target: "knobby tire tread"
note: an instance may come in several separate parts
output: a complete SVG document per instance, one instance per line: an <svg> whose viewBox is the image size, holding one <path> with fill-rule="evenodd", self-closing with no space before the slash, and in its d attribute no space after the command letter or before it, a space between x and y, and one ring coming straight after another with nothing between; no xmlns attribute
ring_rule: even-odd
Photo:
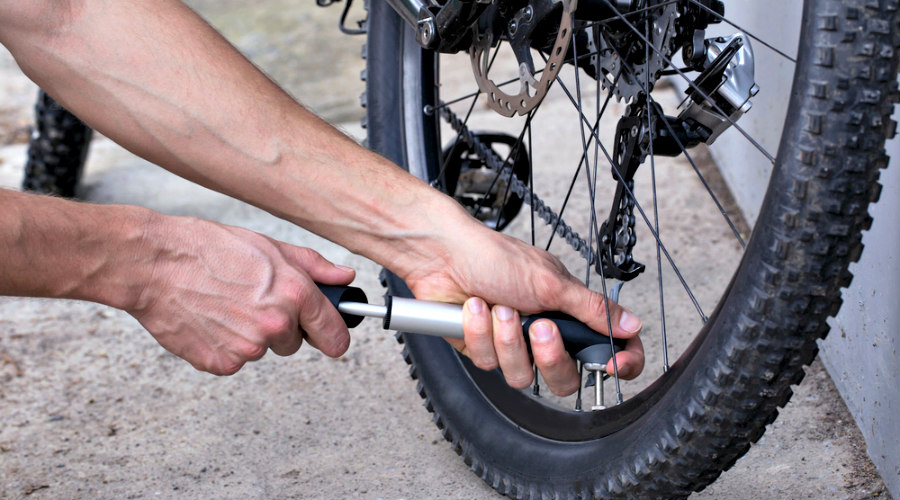
<svg viewBox="0 0 900 500"><path fill-rule="evenodd" d="M78 118L60 105L41 89L35 107L35 128L29 143L22 188L27 191L70 198L74 197L82 174L93 131Z"/></svg>

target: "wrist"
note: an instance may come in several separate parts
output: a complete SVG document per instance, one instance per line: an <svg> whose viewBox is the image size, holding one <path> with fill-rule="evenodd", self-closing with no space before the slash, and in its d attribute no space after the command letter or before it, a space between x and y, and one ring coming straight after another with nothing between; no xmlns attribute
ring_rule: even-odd
<svg viewBox="0 0 900 500"><path fill-rule="evenodd" d="M420 202L415 209L406 211L402 223L403 229L390 239L390 245L384 259L373 258L403 279L411 278L438 272L443 273L453 268L454 257L458 257L466 247L465 243L480 231L486 230L485 226L471 216L453 199L429 187L427 196L418 197Z"/></svg>
<svg viewBox="0 0 900 500"><path fill-rule="evenodd" d="M73 298L93 301L127 311L137 307L152 277L164 235L163 215L145 208L130 206L114 207L91 207L111 212L110 217L97 217L99 224L95 229L95 235L89 239L95 243L86 249L95 270L81 277L81 285L68 295Z"/></svg>

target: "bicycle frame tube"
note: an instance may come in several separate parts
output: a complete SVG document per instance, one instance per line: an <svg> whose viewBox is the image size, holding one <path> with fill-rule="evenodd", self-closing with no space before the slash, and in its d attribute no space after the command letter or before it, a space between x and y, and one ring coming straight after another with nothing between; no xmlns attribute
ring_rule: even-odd
<svg viewBox="0 0 900 500"><path fill-rule="evenodd" d="M414 29L418 28L419 13L424 9L431 7L440 7L434 0L384 0L390 5L392 9L400 15L406 23Z"/></svg>
<svg viewBox="0 0 900 500"><path fill-rule="evenodd" d="M450 53L455 53L468 48L469 43L466 37L469 28L491 2L491 0L385 0L392 9L399 14L406 24L412 27L416 35L416 40L423 48Z"/></svg>

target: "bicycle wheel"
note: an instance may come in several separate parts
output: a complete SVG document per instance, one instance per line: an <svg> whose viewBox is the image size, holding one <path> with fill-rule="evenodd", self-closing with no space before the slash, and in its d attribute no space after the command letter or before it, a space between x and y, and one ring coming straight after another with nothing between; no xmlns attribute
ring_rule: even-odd
<svg viewBox="0 0 900 500"><path fill-rule="evenodd" d="M676 59L674 41L695 22L690 16L715 11L714 1L641 2L643 9L582 23L572 1L560 1L532 33L529 49L538 70L521 69L522 54L503 46L514 38L509 20L535 17L545 2L521 2L498 23L506 33L474 39L481 47L469 54L446 55L420 49L412 32L383 1L370 2L366 59L368 146L433 185L446 190L486 223L553 251L594 289L610 291L612 275L626 282L621 302L644 317L647 367L639 380L606 382L615 399L585 409L580 394L561 399L540 392L540 383L525 391L508 388L499 372L480 371L440 339L401 333L404 356L435 423L474 472L499 492L518 498L683 498L713 482L758 440L817 353L816 340L828 332L827 318L840 308L840 287L849 285L848 265L861 255L861 232L869 227L868 204L879 196L878 174L887 163L883 143L897 128L890 118L897 91L898 10L896 1L808 0L804 3L796 58L743 30L725 5L723 26L743 32L739 39L707 37L704 47L717 47L702 70L688 71L696 53ZM729 133L758 150L756 161L771 175L761 206L745 208L752 221L741 218L715 168L702 163L703 147L691 148L690 123L664 118L682 99L661 77L668 75L698 100L715 102L709 75L723 80L718 56L752 39L756 49L794 67L776 98L785 100L781 117L773 106L741 111L769 114L784 130L775 139L757 138L732 121L721 139L706 130L712 156L727 161L730 148L716 152ZM401 280L387 272L384 280L392 294L410 295ZM537 107L528 106L538 84L550 89ZM506 209L517 197L525 202L518 216ZM761 97L779 83L758 81ZM510 79L483 75L507 67ZM564 46L556 43L569 28L575 33ZM631 176L621 171L628 164L636 170Z"/></svg>
<svg viewBox="0 0 900 500"><path fill-rule="evenodd" d="M80 181L93 133L92 129L41 90L35 108L35 126L29 145L23 185L23 190L66 197L74 197L77 186Z"/></svg>

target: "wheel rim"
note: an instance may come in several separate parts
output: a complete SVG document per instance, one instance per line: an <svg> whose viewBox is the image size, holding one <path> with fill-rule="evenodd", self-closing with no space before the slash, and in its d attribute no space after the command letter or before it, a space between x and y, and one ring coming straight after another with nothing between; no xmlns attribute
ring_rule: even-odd
<svg viewBox="0 0 900 500"><path fill-rule="evenodd" d="M630 396L621 404L599 412L577 411L559 406L558 402L534 397L533 390L518 391L508 388L499 372L484 372L476 368L464 357L459 357L462 366L483 395L497 410L523 429L541 436L562 441L583 441L602 437L621 429L636 420L664 395L681 374L684 367L702 347L710 328L718 318L717 300L703 308L688 289L689 300L696 308L703 325L692 339L681 346L679 361L669 365L667 349L663 348L660 356L664 369L653 380L636 389L623 391ZM437 95L442 86L437 82L432 86L413 83L417 75L443 75L445 67L431 71L432 54L422 54L411 36L406 36L404 44L404 89L421 88L423 93L404 91L403 105L405 121L406 163L414 174L430 182L441 178L443 166L433 151L441 148L439 137L447 135L447 127L439 118L442 107L454 105L461 107L459 114L469 123L477 98L465 100L466 94L455 96ZM581 156L590 174L580 170L572 177L571 184L575 185L579 175L586 175L590 183L599 178L597 167L609 169L609 165L603 165L603 156L611 157L613 146L591 146L592 139L601 135L595 123L599 123L610 101L606 88L602 93L600 86L611 84L608 80L597 83L596 96L591 103L597 110L596 120L588 118L580 108ZM663 274L662 267L666 262L666 247L660 235L659 210L654 189L651 208L639 210L652 235L643 240L656 240L656 261L659 276ZM741 247L745 246L746 232L739 229L740 221L729 220L726 225ZM575 76L577 90L570 92L561 91L572 101L584 108L585 99L578 80ZM584 279L606 294L608 285L596 273L592 276L588 270ZM531 137L534 127L533 123L520 130L519 136L524 144L532 145ZM604 205L590 210L597 217L589 222L590 227L596 227L598 218L604 217L608 207ZM649 163L640 168L652 170L653 183L657 182L655 161L651 153ZM730 287L730 280L726 277L717 295L726 296ZM775 155L761 146L761 155L774 165ZM427 147L428 141L409 140L413 137L435 137L432 147ZM657 334L666 333L664 311L658 320L662 325ZM688 162L702 180L703 175L693 159ZM666 292L660 292L660 310L665 311L667 306L662 305ZM432 117L419 112L431 106ZM595 230L588 230L588 241L596 234ZM708 317L704 314L703 309L715 311ZM459 140L460 135L453 133L449 137ZM529 187L538 188L532 179ZM724 213L720 200L716 204ZM558 87L566 86L558 79ZM524 211L519 217L529 217ZM594 201L598 199L597 193L593 193ZM664 335L661 344L667 345ZM594 144L604 144L601 139Z"/></svg>

